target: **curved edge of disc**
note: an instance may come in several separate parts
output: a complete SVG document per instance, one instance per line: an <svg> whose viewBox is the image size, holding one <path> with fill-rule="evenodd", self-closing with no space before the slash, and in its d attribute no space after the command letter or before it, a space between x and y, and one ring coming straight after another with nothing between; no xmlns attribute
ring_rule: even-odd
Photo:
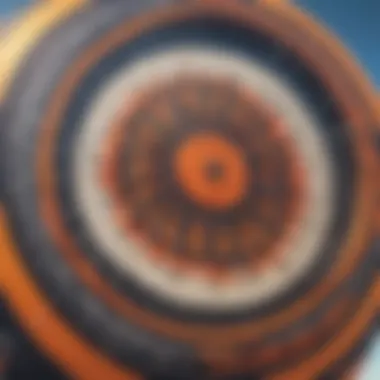
<svg viewBox="0 0 380 380"><path fill-rule="evenodd" d="M7 33L3 35L0 44L0 55L1 59L0 72L0 101L4 98L6 91L23 60L36 43L49 29L69 15L83 7L89 0L65 0L63 1L45 1L39 2L26 10L23 14L7 24Z"/></svg>
<svg viewBox="0 0 380 380"><path fill-rule="evenodd" d="M376 303L380 292L380 277L373 285L363 305L363 307L352 320L352 324L345 328L340 336L338 336L332 341L330 345L322 349L314 356L300 363L295 367L271 378L270 380L306 379L314 378L313 376L319 377L324 375L325 365L327 363L331 363L339 359L339 357L343 352L347 353L350 345L358 343L366 333L367 326L371 324L374 319L377 307ZM350 371L347 375L351 375Z"/></svg>
<svg viewBox="0 0 380 380"><path fill-rule="evenodd" d="M276 5L275 10L288 15L291 22L296 23L305 29L313 32L315 40L321 41L325 44L326 48L333 52L338 57L341 64L345 66L346 71L349 71L359 87L361 88L366 100L371 107L377 113L380 124L380 103L377 99L377 91L365 69L350 49L344 43L334 31L321 19L317 17L312 13L298 6L290 0L260 0L269 3L273 2Z"/></svg>
<svg viewBox="0 0 380 380"><path fill-rule="evenodd" d="M13 243L4 210L0 209L0 249L2 253L1 278L4 295L11 310L17 316L18 322L27 334L31 337L34 342L64 372L78 379L107 380L139 380L140 376L131 370L120 367L102 355L93 347L80 338L64 319L58 315L52 306L45 298L24 265Z"/></svg>
<svg viewBox="0 0 380 380"><path fill-rule="evenodd" d="M12 243L4 211L0 207L0 249L2 254L0 269L0 291L7 300L10 307L15 314L21 326L39 348L45 353L66 373L80 379L102 380L106 378L114 380L134 380L140 377L136 374L120 368L97 352L93 347L81 340L63 319L59 316L40 291L25 267ZM87 4L89 0L41 1L31 7L22 15L7 25L7 34L3 36L0 46L1 63L0 68L0 101L5 97L12 80L27 54L44 34L48 32L52 27Z"/></svg>

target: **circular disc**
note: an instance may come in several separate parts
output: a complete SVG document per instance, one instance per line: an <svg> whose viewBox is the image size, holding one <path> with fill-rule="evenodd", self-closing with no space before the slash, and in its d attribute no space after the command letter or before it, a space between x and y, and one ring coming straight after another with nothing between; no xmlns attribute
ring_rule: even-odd
<svg viewBox="0 0 380 380"><path fill-rule="evenodd" d="M80 351L79 358L100 353L102 366L168 379L186 373L189 379L217 376L260 376L278 379L309 377L330 372L344 373L370 336L377 290L375 235L377 191L375 184L377 165L372 131L378 121L371 90L360 83L364 76L318 26L289 6L275 7L235 3L147 1L130 4L124 2L94 6L64 22L39 42L14 81L6 99L5 126L1 132L6 214L15 252L7 255L9 263L20 259L29 272L37 293L59 318L66 320L70 333L93 348ZM19 295L8 283L9 298L16 304ZM56 356L65 362L65 350Z"/></svg>

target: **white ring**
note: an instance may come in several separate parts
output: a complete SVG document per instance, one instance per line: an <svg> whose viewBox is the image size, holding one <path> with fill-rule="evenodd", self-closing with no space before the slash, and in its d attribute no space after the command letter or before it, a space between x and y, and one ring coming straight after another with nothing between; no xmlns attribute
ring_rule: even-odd
<svg viewBox="0 0 380 380"><path fill-rule="evenodd" d="M157 53L121 70L111 77L92 102L83 118L83 123L74 148L73 186L77 206L94 242L119 271L132 278L153 293L177 305L219 311L255 306L280 295L304 275L319 258L321 243L325 241L332 224L334 204L333 199L335 187L331 154L317 121L294 89L274 71L253 60L221 51L191 46L161 53ZM97 180L97 167L103 139L121 105L125 108L136 93L151 86L156 82L172 80L175 74L189 74L218 75L235 80L247 87L273 108L288 127L308 176L306 187L306 208L302 219L276 266L254 276L241 272L233 283L215 285L204 278L180 277L152 261L144 248L128 238L115 224L109 210L108 201Z"/></svg>

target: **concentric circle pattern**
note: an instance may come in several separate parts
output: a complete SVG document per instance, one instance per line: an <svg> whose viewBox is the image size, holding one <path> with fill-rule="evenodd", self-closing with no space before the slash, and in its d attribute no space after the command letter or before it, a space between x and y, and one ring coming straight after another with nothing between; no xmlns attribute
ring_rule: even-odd
<svg viewBox="0 0 380 380"><path fill-rule="evenodd" d="M27 324L18 289L35 289L27 304L52 315L43 346L59 365L76 378L107 376L111 379L158 378L171 379L248 378L309 380L331 374L334 379L345 374L367 344L372 334L378 288L375 241L377 190L375 185L377 166L372 127L379 122L372 89L363 85L365 77L329 35L292 7L238 2L191 1L183 2L141 0L135 3L97 4L67 19L39 42L13 82L5 104L5 126L1 131L5 208L4 232L10 248L6 250L8 297L20 320ZM62 348L75 337L76 355ZM20 283L18 287L9 286L11 279Z"/></svg>
<svg viewBox="0 0 380 380"><path fill-rule="evenodd" d="M113 206L115 215L125 227L125 239L133 239L133 235L137 235L151 246L152 259L156 258L158 267L162 261L172 262L172 271L191 269L202 272L227 275L230 269L259 271L266 262L273 261L274 243L288 233L300 208L298 204L301 198L300 182L302 178L297 167L297 162L292 151L290 137L286 138L280 121L273 115L268 115L233 84L223 83L216 79L177 78L170 85L162 85L151 94L144 96L140 104L130 110L127 105L121 109L128 117L118 116L117 125L109 139L99 164L104 180L103 190Z"/></svg>
<svg viewBox="0 0 380 380"><path fill-rule="evenodd" d="M76 151L79 152L73 170L76 173L78 211L87 221L93 237L118 267L128 269L129 276L138 276L152 291L159 289L182 303L195 297L204 308L233 302L248 305L269 297L269 294L288 287L318 255L318 246L332 219L333 176L324 156L329 154L323 142L324 137L312 129L304 129L305 123L317 123L296 103L296 95L281 82L276 83L271 72L258 62L248 62L243 56L238 59L198 47L160 53L129 69L128 76L115 76L89 113L95 117L88 120L77 140ZM205 168L201 168L214 160L218 166L229 165L226 169L234 177L229 182L210 186L210 181L198 185L194 179L187 176L201 176L203 182ZM226 285L187 275L184 270L180 276L175 274L184 263L192 264L208 258L209 265L185 265L194 275L207 271L213 278L226 279L226 265L236 270L230 272L235 278ZM109 229L104 228L104 221L115 216L147 243L156 241L151 248L136 244L132 234L120 233L109 221ZM167 87L158 83L158 91L149 96L144 89L151 84L144 78L162 78L159 83L175 82ZM126 100L105 113L103 107L122 92ZM288 107L286 113L280 109L276 113L275 106L280 103L272 97L282 95ZM112 184L109 192L100 191L98 171L103 172L103 183ZM255 90L266 94L268 106L258 99ZM143 101L127 101L141 91ZM194 239L200 241L199 250L189 247ZM149 252L162 260L144 259ZM110 208L109 195L114 195L113 213ZM106 127L114 124L114 114L118 115L115 129ZM195 150L196 159L184 157ZM196 75L209 78L197 83ZM119 110L127 115L127 120L118 114ZM183 165L202 165L195 169ZM325 201L326 207L315 207ZM304 165L314 174L309 176ZM123 151L119 160L116 152ZM143 106L153 108L149 113ZM187 75L182 84L181 75ZM287 124L293 128L287 132Z"/></svg>

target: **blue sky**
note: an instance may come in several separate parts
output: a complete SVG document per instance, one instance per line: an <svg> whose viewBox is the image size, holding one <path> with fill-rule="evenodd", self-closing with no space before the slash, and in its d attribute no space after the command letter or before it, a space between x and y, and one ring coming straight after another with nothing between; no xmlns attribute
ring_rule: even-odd
<svg viewBox="0 0 380 380"><path fill-rule="evenodd" d="M380 36L380 23L375 19L380 19L380 0L295 0L300 6L310 11L319 18L333 30L345 43L354 53L366 70L369 75L380 90L380 50L379 45L375 36ZM361 375L360 380L378 380L380 376L380 336L368 356L365 367ZM0 0L0 11L4 16L11 15L15 9L22 7L32 2L29 0Z"/></svg>
<svg viewBox="0 0 380 380"><path fill-rule="evenodd" d="M318 17L334 31L335 31L346 44L351 49L372 78L380 90L380 51L378 42L376 37L380 35L380 1L376 0L296 0L295 2L311 12Z"/></svg>

